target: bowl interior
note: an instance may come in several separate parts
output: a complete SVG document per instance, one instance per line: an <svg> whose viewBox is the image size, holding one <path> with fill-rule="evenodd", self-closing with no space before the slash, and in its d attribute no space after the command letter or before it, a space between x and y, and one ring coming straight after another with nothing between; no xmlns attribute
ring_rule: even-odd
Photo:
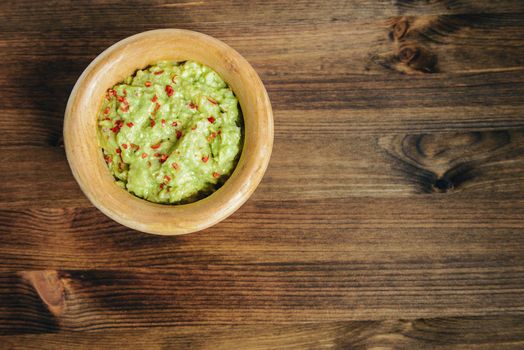
<svg viewBox="0 0 524 350"><path fill-rule="evenodd" d="M159 234L179 234L192 232L211 226L229 215L244 203L258 185L268 164L273 142L273 123L271 107L265 88L255 71L241 55L222 42L200 33L185 30L167 29L141 33L118 42L99 55L88 67L80 77L71 94L66 111L64 126L64 140L67 157L73 173L81 188L94 205L117 222L141 231ZM161 60L183 61L193 60L208 66L217 72L230 86L239 100L244 120L244 143L241 156L233 173L221 188L210 196L190 204L176 205L155 204L136 197L116 185L103 159L96 132L96 115L106 90L131 75L138 69L144 68Z"/></svg>

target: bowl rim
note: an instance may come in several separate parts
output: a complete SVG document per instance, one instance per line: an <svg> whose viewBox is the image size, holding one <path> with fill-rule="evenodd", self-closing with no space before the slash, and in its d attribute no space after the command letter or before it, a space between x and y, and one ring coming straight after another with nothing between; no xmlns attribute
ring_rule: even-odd
<svg viewBox="0 0 524 350"><path fill-rule="evenodd" d="M75 179L83 192L95 207L117 222L133 229L148 233L163 235L176 235L200 231L225 219L245 203L255 190L267 169L272 150L274 134L273 113L267 92L260 78L252 66L235 50L221 41L203 33L181 29L157 29L139 33L120 40L106 49L95 58L82 73L75 84L69 97L65 112L63 133L66 156ZM196 45L205 45L206 50L216 51L216 58L222 62L206 64L218 72L231 87L238 99L244 115L244 142L239 160L232 174L219 189L212 194L193 203L176 205L158 204L136 197L123 188L118 187L103 160L98 140L84 139L89 146L80 143L85 134L96 134L96 128L91 129L88 125L96 124L96 117L86 112L85 106L100 105L92 99L98 95L101 101L103 95L93 94L96 89L101 90L95 83L104 75L115 71L119 60L132 54L133 47L143 44L147 40L167 40L174 47L180 42L191 40ZM94 164L82 164L83 159L92 159ZM101 173L100 163L104 166L105 175ZM143 65L137 65L133 70L142 69ZM103 86L103 91L107 90L111 86ZM104 193L100 186L107 186ZM237 84L242 81L242 86L231 86ZM92 147L96 142L97 150ZM193 59L198 62L203 60Z"/></svg>

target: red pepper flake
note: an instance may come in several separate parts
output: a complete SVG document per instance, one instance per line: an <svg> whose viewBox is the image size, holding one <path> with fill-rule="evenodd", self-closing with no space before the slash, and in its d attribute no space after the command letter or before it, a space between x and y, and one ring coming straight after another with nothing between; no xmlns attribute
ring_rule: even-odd
<svg viewBox="0 0 524 350"><path fill-rule="evenodd" d="M175 162L173 164L172 162L172 167L175 169L179 169L179 165Z"/></svg>
<svg viewBox="0 0 524 350"><path fill-rule="evenodd" d="M144 85L147 87L149 87L153 84L149 81L146 81Z"/></svg>
<svg viewBox="0 0 524 350"><path fill-rule="evenodd" d="M159 153L154 153L154 157L159 157L162 155Z"/></svg>
<svg viewBox="0 0 524 350"><path fill-rule="evenodd" d="M221 135L221 130L218 130L218 133L216 134Z"/></svg>
<svg viewBox="0 0 524 350"><path fill-rule="evenodd" d="M166 123L165 119L162 119L161 121L162 127L165 127Z"/></svg>
<svg viewBox="0 0 524 350"><path fill-rule="evenodd" d="M156 103L158 99L156 95L155 94L151 100L153 103Z"/></svg>
<svg viewBox="0 0 524 350"><path fill-rule="evenodd" d="M127 125L129 128L133 127L134 125L134 123L132 122L128 122Z"/></svg>
<svg viewBox="0 0 524 350"><path fill-rule="evenodd" d="M172 124L173 127L176 127L178 125L176 121L173 121Z"/></svg>
<svg viewBox="0 0 524 350"><path fill-rule="evenodd" d="M192 109L198 109L198 105L197 105L192 102L191 101L188 105L189 108Z"/></svg>
<svg viewBox="0 0 524 350"><path fill-rule="evenodd" d="M165 185L163 184L165 183L161 183L159 187L160 187L161 191L163 189Z"/></svg>
<svg viewBox="0 0 524 350"><path fill-rule="evenodd" d="M112 128L111 129L114 133L118 133L123 125L123 121L119 120L115 121L115 126Z"/></svg>
<svg viewBox="0 0 524 350"><path fill-rule="evenodd" d="M154 127L156 123L154 119L151 119L150 122L151 127Z"/></svg>
<svg viewBox="0 0 524 350"><path fill-rule="evenodd" d="M121 152L121 149L120 148L116 148L115 152L118 154L122 153Z"/></svg>
<svg viewBox="0 0 524 350"><path fill-rule="evenodd" d="M159 144L152 145L151 148L154 149L158 149L161 145L161 143L157 143Z"/></svg>
<svg viewBox="0 0 524 350"><path fill-rule="evenodd" d="M211 116L207 118L210 123L214 123L216 119L212 116Z"/></svg>
<svg viewBox="0 0 524 350"><path fill-rule="evenodd" d="M140 146L133 143L130 143L131 148L137 151L140 149Z"/></svg>
<svg viewBox="0 0 524 350"><path fill-rule="evenodd" d="M142 153L141 157L144 159L148 156L146 153Z"/></svg>
<svg viewBox="0 0 524 350"><path fill-rule="evenodd" d="M195 125L190 129L194 131L195 129L196 131L197 126L198 125Z"/></svg>
<svg viewBox="0 0 524 350"><path fill-rule="evenodd" d="M112 161L112 157L109 155L104 155L104 159L107 164L111 163Z"/></svg>
<svg viewBox="0 0 524 350"><path fill-rule="evenodd" d="M155 116L157 112L160 108L162 106L158 103L157 102L154 110L153 113Z"/></svg>
<svg viewBox="0 0 524 350"><path fill-rule="evenodd" d="M217 101L210 97L206 97L208 101L214 105L217 105L218 103Z"/></svg>
<svg viewBox="0 0 524 350"><path fill-rule="evenodd" d="M166 85L165 88L165 90L168 96L170 97L174 94L174 90L170 85Z"/></svg>
<svg viewBox="0 0 524 350"><path fill-rule="evenodd" d="M127 92L125 88L123 91L124 92L124 96L127 96Z"/></svg>
<svg viewBox="0 0 524 350"><path fill-rule="evenodd" d="M175 85L176 83L176 81L175 80L177 76L175 74L171 79L171 80Z"/></svg>
<svg viewBox="0 0 524 350"><path fill-rule="evenodd" d="M208 139L207 137L208 142L210 142L216 138L216 134L217 133L213 132L208 136Z"/></svg>
<svg viewBox="0 0 524 350"><path fill-rule="evenodd" d="M121 96L118 96L117 99L119 102L124 102L125 101L125 97Z"/></svg>
<svg viewBox="0 0 524 350"><path fill-rule="evenodd" d="M164 73L164 70L160 70L153 73L156 75L160 75Z"/></svg>
<svg viewBox="0 0 524 350"><path fill-rule="evenodd" d="M202 162L207 163L209 159L209 156L203 156L202 158Z"/></svg>
<svg viewBox="0 0 524 350"><path fill-rule="evenodd" d="M162 154L160 160L161 163L163 163L167 160L168 156L167 154Z"/></svg>
<svg viewBox="0 0 524 350"><path fill-rule="evenodd" d="M123 145L122 143L122 147L125 149L129 148L128 147L128 145L124 143Z"/></svg>
<svg viewBox="0 0 524 350"><path fill-rule="evenodd" d="M128 104L124 104L121 106L121 110L124 112L128 112L129 110L129 106Z"/></svg>
<svg viewBox="0 0 524 350"><path fill-rule="evenodd" d="M183 134L182 131L178 130L177 129L176 135L177 139L180 139L181 138Z"/></svg>
<svg viewBox="0 0 524 350"><path fill-rule="evenodd" d="M165 175L164 178L165 182L167 182L171 181L171 177L167 175Z"/></svg>
<svg viewBox="0 0 524 350"><path fill-rule="evenodd" d="M110 107L109 106L105 108L103 112L105 115L109 114L110 110Z"/></svg>
<svg viewBox="0 0 524 350"><path fill-rule="evenodd" d="M108 117L104 118L104 120L110 121L112 120Z"/></svg>
<svg viewBox="0 0 524 350"><path fill-rule="evenodd" d="M216 172L213 172L212 176L215 178L219 178L220 176L220 174Z"/></svg>

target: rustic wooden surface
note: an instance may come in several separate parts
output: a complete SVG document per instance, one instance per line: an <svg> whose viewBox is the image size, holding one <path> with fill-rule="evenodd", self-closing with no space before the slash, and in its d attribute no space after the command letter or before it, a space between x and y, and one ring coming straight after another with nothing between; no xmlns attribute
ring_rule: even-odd
<svg viewBox="0 0 524 350"><path fill-rule="evenodd" d="M0 270L0 348L91 348L304 349L392 348L513 349L524 348L524 3L520 0L489 1L463 0L291 1L278 0L261 2L191 1L184 2L34 1L5 1L0 3ZM93 208L77 187L66 162L61 137L65 102L78 75L99 52L120 39L144 30L172 27L190 29L213 35L235 48L250 61L266 84L275 112L275 147L267 174L253 197L229 219L203 232L179 237L160 237L134 232L115 223Z"/></svg>

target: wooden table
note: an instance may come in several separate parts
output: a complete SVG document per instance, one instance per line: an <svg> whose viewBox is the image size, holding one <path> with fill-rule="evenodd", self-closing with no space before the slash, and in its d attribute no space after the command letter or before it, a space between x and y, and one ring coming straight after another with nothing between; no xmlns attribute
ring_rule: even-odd
<svg viewBox="0 0 524 350"><path fill-rule="evenodd" d="M206 2L190 0L178 3L129 1L117 4L107 1L5 1L0 4L0 159L0 348L105 348L290 349L431 348L439 344L447 349L523 349L524 345L524 2L520 0L490 1L463 0L325 1ZM161 237L135 232L106 218L82 195L67 165L61 138L64 107L74 82L92 59L112 43L139 31L170 27L190 29L210 34L234 47L252 63L267 87L275 113L275 147L269 169L254 196L230 218L203 232L177 237Z"/></svg>

